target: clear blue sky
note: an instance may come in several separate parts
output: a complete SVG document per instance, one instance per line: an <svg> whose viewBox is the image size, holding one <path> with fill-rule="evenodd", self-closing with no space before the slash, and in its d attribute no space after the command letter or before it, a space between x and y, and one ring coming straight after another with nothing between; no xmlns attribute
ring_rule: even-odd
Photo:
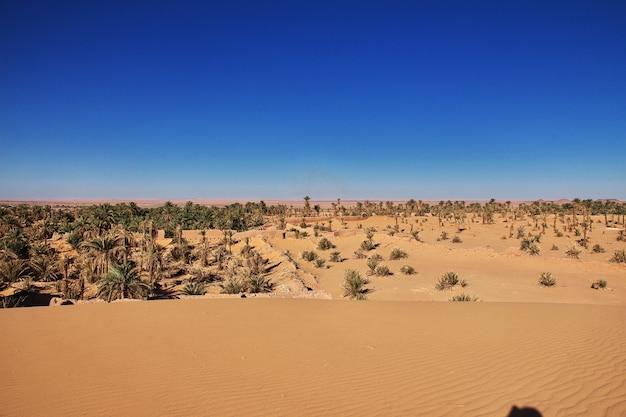
<svg viewBox="0 0 626 417"><path fill-rule="evenodd" d="M50 1L4 0L0 4L0 198L243 198L252 200L282 198L345 199L509 199L626 198L626 1L383 1L378 2L296 1Z"/></svg>

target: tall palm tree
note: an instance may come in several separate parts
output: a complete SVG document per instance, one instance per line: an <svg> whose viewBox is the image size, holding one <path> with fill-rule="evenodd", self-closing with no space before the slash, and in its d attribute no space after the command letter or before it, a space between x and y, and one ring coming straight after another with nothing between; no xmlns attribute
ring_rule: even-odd
<svg viewBox="0 0 626 417"><path fill-rule="evenodd" d="M305 203L304 210L304 216L310 216L311 207L310 206L310 198L309 196L305 196L304 199Z"/></svg>
<svg viewBox="0 0 626 417"><path fill-rule="evenodd" d="M102 236L91 240L85 243L85 247L89 249L94 255L96 263L96 271L98 275L106 274L108 270L108 265L120 249L120 238L115 235L110 236Z"/></svg>
<svg viewBox="0 0 626 417"><path fill-rule="evenodd" d="M56 264L51 257L43 255L35 258L30 261L30 266L34 274L34 278L45 282L52 281L57 281L59 278L59 272Z"/></svg>
<svg viewBox="0 0 626 417"><path fill-rule="evenodd" d="M98 297L105 299L109 302L114 299L137 298L141 298L146 296L150 290L150 286L141 280L138 272L133 262L117 265L111 265L108 272L104 275L103 279L98 288Z"/></svg>

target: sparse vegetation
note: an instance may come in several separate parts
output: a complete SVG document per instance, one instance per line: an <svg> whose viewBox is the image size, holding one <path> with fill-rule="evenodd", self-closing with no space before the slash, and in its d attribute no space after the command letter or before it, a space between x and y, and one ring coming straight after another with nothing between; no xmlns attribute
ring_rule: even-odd
<svg viewBox="0 0 626 417"><path fill-rule="evenodd" d="M334 248L335 246L330 240L324 237L322 237L319 241L317 246L319 250L326 250Z"/></svg>
<svg viewBox="0 0 626 417"><path fill-rule="evenodd" d="M391 273L388 267L384 265L380 265L376 267L376 271L375 271L377 276L386 276L391 275Z"/></svg>
<svg viewBox="0 0 626 417"><path fill-rule="evenodd" d="M394 260L403 259L408 257L408 254L404 251L398 248L394 248L391 252L389 258L390 260Z"/></svg>
<svg viewBox="0 0 626 417"><path fill-rule="evenodd" d="M325 265L325 260L320 258L317 258L315 261L315 267L320 268L324 267Z"/></svg>
<svg viewBox="0 0 626 417"><path fill-rule="evenodd" d="M462 243L462 239L459 237L461 236L455 235L452 240L452 243Z"/></svg>
<svg viewBox="0 0 626 417"><path fill-rule="evenodd" d="M364 252L360 249L358 250L356 250L353 255L355 259L364 259L367 257Z"/></svg>
<svg viewBox="0 0 626 417"><path fill-rule="evenodd" d="M302 254L302 259L306 261L311 262L312 262L319 258L318 257L317 253L313 251L303 251Z"/></svg>
<svg viewBox="0 0 626 417"><path fill-rule="evenodd" d="M568 258L579 259L581 251L582 250L578 249L576 246L572 246L565 252Z"/></svg>
<svg viewBox="0 0 626 417"><path fill-rule="evenodd" d="M605 253L606 250L599 244L594 244L593 249L592 247L592 252L595 253Z"/></svg>
<svg viewBox="0 0 626 417"><path fill-rule="evenodd" d="M360 249L364 251L368 251L373 250L376 246L371 239L367 239L362 242L360 246Z"/></svg>
<svg viewBox="0 0 626 417"><path fill-rule="evenodd" d="M450 271L443 274L440 278L435 288L441 291L451 289L459 284L459 278L457 272Z"/></svg>
<svg viewBox="0 0 626 417"><path fill-rule="evenodd" d="M451 300L449 301L460 302L475 302L479 300L478 297L473 297L469 295L462 293L463 294L453 296Z"/></svg>
<svg viewBox="0 0 626 417"><path fill-rule="evenodd" d="M334 251L332 252L331 253L329 259L330 262L342 262L343 260L339 251Z"/></svg>
<svg viewBox="0 0 626 417"><path fill-rule="evenodd" d="M556 277L553 276L552 273L548 272L542 272L540 275L539 284L543 286L550 287L556 285Z"/></svg>
<svg viewBox="0 0 626 417"><path fill-rule="evenodd" d="M613 255L611 259L609 261L613 263L626 263L626 251L624 250L616 250Z"/></svg>
<svg viewBox="0 0 626 417"><path fill-rule="evenodd" d="M182 294L190 296L197 295L203 295L207 293L207 288L205 284L201 282L196 281L190 282L186 282L181 291Z"/></svg>
<svg viewBox="0 0 626 417"><path fill-rule="evenodd" d="M401 272L402 273L406 275L411 275L415 274L415 271L413 267L409 265L403 265L400 270Z"/></svg>
<svg viewBox="0 0 626 417"><path fill-rule="evenodd" d="M349 269L345 271L344 279L342 283L342 287L344 291L344 296L352 299L361 300L365 300L368 291L364 286L369 282L361 276L357 271Z"/></svg>
<svg viewBox="0 0 626 417"><path fill-rule="evenodd" d="M442 231L439 237L440 240L447 240L449 239L448 234L446 231Z"/></svg>

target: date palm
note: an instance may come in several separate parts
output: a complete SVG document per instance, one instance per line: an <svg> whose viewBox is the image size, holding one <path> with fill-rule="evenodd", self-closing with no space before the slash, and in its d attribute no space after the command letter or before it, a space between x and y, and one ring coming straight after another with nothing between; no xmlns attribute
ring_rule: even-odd
<svg viewBox="0 0 626 417"><path fill-rule="evenodd" d="M109 302L114 299L137 298L142 298L146 296L150 290L150 286L141 280L138 272L133 263L118 264L111 265L108 272L104 275L98 289L98 297L105 299Z"/></svg>
<svg viewBox="0 0 626 417"><path fill-rule="evenodd" d="M121 240L118 236L114 235L109 236L105 235L105 236L98 237L89 241L84 244L94 256L96 265L96 273L100 275L108 273L108 265L121 249Z"/></svg>

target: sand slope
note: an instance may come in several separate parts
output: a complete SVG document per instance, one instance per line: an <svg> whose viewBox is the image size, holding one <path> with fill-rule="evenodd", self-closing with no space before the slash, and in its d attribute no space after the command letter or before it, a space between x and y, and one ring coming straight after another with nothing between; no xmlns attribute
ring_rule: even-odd
<svg viewBox="0 0 626 417"><path fill-rule="evenodd" d="M146 416L364 416L506 416L512 405L536 407L544 416L622 416L626 414L626 327L626 306L505 303L360 302L282 299L207 299L122 303L4 310L0 312L2 375L0 379L0 403L3 416L95 415Z"/></svg>

